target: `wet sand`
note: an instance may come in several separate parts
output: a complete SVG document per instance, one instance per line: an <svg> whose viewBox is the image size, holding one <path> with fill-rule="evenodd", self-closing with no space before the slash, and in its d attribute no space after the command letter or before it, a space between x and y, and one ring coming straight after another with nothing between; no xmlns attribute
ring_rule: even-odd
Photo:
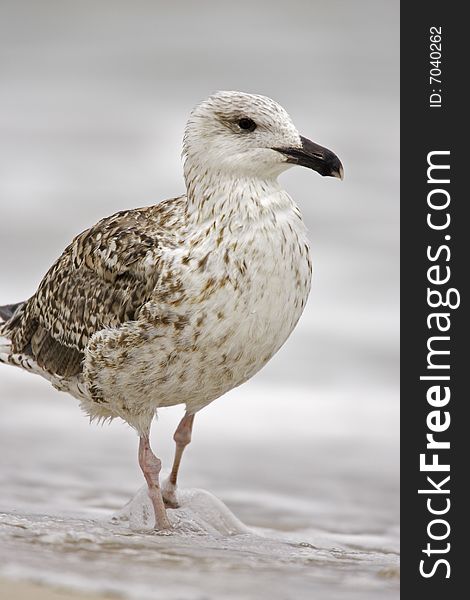
<svg viewBox="0 0 470 600"><path fill-rule="evenodd" d="M88 594L34 583L22 581L16 581L5 579L0 579L0 600L109 600L119 597L114 595L104 595Z"/></svg>

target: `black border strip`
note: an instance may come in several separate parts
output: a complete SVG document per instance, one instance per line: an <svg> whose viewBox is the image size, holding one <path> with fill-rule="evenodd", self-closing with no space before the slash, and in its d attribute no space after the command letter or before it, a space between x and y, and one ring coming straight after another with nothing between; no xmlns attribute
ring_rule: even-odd
<svg viewBox="0 0 470 600"><path fill-rule="evenodd" d="M457 2L432 0L424 3L402 3L401 8L401 305L401 415L402 437L401 463L402 475L401 503L402 511L402 599L460 598L466 588L467 554L464 549L468 524L463 511L469 499L465 489L469 451L463 441L470 438L469 421L466 417L470 400L465 384L465 373L470 369L465 312L469 272L470 253L467 243L470 233L465 214L470 201L464 182L468 173L466 138L469 134L468 116L464 112L464 103L469 104L465 91L469 69L464 60L469 54L467 41L470 37ZM427 296L427 287L445 292L451 287L459 291L460 307L453 309L444 307L430 308ZM431 27L441 28L441 62L434 74L441 70L440 83L429 81L431 65ZM428 154L433 151L450 151L449 155L433 155L432 161L450 165L449 183L442 183L446 178L444 170L430 171L431 179L439 179L439 183L427 182ZM450 416L450 427L434 434L434 439L450 442L450 449L431 450L426 448L429 426L443 426ZM451 394L449 403L432 406L426 397L430 386L439 386L441 396L448 385ZM439 463L450 465L450 471L420 471L420 455L424 452L428 463L437 452ZM441 333L437 328L437 318L431 318L429 329L427 319L433 311L449 314L450 329ZM431 347L449 350L450 354L428 356L427 344L433 335L450 337L431 341ZM427 223L427 215L443 224L447 211L451 220L449 226L442 230L432 229ZM447 192L451 200L447 209L435 210L428 206L428 194L432 189L441 190L431 194L431 203L445 203ZM450 493L418 494L419 489L434 489L427 476L431 477L441 490L450 489ZM429 276L441 278L451 272L448 283L430 284L427 269L437 265ZM434 90L442 96L441 107L430 106L430 95ZM450 376L449 380L420 380L420 376ZM450 365L449 369L429 368L428 357L435 364ZM434 510L450 509L440 516L429 513L429 506ZM447 521L450 527L448 536L445 522L430 524L435 518ZM420 563L423 559L422 570L428 574L435 570L431 577L420 575ZM428 533L429 526L432 534L443 540L433 540ZM448 324L446 317L441 317L440 326ZM457 293L453 293L450 302L456 303ZM437 258L430 260L427 255L428 246L432 256ZM424 553L429 542L432 552ZM427 418L432 411L440 411L432 417ZM438 104L438 95L431 98ZM449 481L441 483L449 475Z"/></svg>

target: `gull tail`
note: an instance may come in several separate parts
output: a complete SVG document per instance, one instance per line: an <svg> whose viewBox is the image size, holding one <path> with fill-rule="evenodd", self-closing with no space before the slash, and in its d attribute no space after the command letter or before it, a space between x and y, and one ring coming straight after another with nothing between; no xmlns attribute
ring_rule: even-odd
<svg viewBox="0 0 470 600"><path fill-rule="evenodd" d="M60 391L67 391L78 399L83 400L88 398L87 391L85 387L78 377L72 377L70 380L53 374L49 372L39 365L31 354L31 347L25 349L21 352L14 351L12 348L12 342L11 337L16 328L21 326L24 311L27 306L27 301L14 304L0 306L0 364L2 363L18 367L23 370L39 375L49 381L54 387Z"/></svg>
<svg viewBox="0 0 470 600"><path fill-rule="evenodd" d="M18 308L24 304L24 302L19 302L19 303L0 306L0 320L1 318L0 324L2 325L7 321L11 319L11 318L15 313Z"/></svg>
<svg viewBox="0 0 470 600"><path fill-rule="evenodd" d="M0 363L10 363L11 353L11 341L9 337L11 329L15 327L15 317L21 309L24 303L23 301L19 303L0 306Z"/></svg>
<svg viewBox="0 0 470 600"><path fill-rule="evenodd" d="M0 362L9 365L16 366L22 369L42 376L50 381L54 378L40 368L32 356L27 353L18 353L13 351L11 338L15 328L21 325L21 320L23 313L23 308L27 302L21 302L19 303L0 306Z"/></svg>

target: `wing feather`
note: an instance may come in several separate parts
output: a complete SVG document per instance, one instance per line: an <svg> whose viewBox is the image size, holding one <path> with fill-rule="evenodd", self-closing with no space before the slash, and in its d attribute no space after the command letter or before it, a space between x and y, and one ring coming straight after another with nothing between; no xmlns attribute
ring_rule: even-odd
<svg viewBox="0 0 470 600"><path fill-rule="evenodd" d="M150 297L157 283L164 252L172 238L168 233L168 224L172 224L171 214L181 209L181 199L177 198L154 206L117 213L100 221L94 226L77 236L48 271L41 282L36 293L29 299L6 325L6 330L10 335L13 352L30 354L44 370L52 374L68 377L80 372L86 345L93 334L105 328L111 328L136 318L140 309Z"/></svg>

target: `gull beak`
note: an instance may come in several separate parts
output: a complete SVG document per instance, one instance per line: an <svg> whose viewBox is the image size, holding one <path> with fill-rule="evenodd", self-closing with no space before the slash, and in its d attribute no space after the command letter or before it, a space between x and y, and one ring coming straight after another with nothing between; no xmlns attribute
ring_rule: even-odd
<svg viewBox="0 0 470 600"><path fill-rule="evenodd" d="M335 177L343 180L344 172L342 164L338 157L330 150L317 144L300 135L301 143L301 147L274 148L272 149L288 157L286 162L306 167L316 171L321 175Z"/></svg>

